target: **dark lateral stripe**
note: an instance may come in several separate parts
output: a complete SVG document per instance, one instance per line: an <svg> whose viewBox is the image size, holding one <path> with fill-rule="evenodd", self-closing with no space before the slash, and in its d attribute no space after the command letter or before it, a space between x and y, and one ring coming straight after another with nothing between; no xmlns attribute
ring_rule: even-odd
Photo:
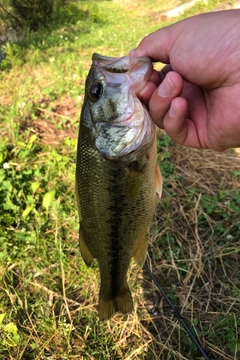
<svg viewBox="0 0 240 360"><path fill-rule="evenodd" d="M111 255L110 269L111 283L111 287L112 295L115 296L118 294L119 289L120 277L119 279L120 271L120 262L124 260L120 258L123 256L122 247L121 229L122 223L122 216L126 205L125 196L119 180L122 174L121 175L122 169L113 167L109 172L109 179L111 179L110 184L108 188L110 196L110 201L109 212L111 213L110 224L109 222L110 229Z"/></svg>

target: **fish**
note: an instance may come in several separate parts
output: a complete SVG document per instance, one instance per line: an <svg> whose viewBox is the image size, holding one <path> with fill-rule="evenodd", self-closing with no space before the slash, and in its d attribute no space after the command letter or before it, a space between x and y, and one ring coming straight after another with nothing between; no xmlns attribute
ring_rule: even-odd
<svg viewBox="0 0 240 360"><path fill-rule="evenodd" d="M132 257L139 267L143 267L147 253L147 246L146 233L152 221L156 209L157 197L161 197L162 185L162 179L157 160L156 132L154 124L146 107L142 104L137 95L143 89L151 75L153 69L151 59L144 57L135 58L131 56L126 56L118 58L103 56L94 52L92 56L92 64L86 79L84 100L81 112L77 151L76 178L76 193L79 217L79 234L80 254L88 267L97 258L100 274L100 285L98 311L100 320L108 320L116 313L130 313L133 309L133 299L127 281L128 271Z"/></svg>

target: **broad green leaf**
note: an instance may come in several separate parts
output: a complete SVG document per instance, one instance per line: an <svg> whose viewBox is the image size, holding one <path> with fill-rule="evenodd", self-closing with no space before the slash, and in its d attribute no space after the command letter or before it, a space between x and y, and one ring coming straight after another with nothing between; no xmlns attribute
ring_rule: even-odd
<svg viewBox="0 0 240 360"><path fill-rule="evenodd" d="M35 134L33 134L30 138L28 142L27 147L29 149L31 149L32 145L37 138L37 135Z"/></svg>
<svg viewBox="0 0 240 360"><path fill-rule="evenodd" d="M33 134L30 138L28 143L31 144L37 139L37 135L35 134Z"/></svg>
<svg viewBox="0 0 240 360"><path fill-rule="evenodd" d="M42 204L44 208L48 211L50 205L54 198L55 194L55 190L52 190L44 194Z"/></svg>
<svg viewBox="0 0 240 360"><path fill-rule="evenodd" d="M7 153L4 148L1 152L0 150L0 163L3 163L4 159L5 160Z"/></svg>
<svg viewBox="0 0 240 360"><path fill-rule="evenodd" d="M18 330L17 326L12 322L8 323L8 324L4 326L4 331L8 333L15 334L13 335L17 334Z"/></svg>
<svg viewBox="0 0 240 360"><path fill-rule="evenodd" d="M20 148L25 148L26 147L26 143L22 142L23 141L18 141L17 144Z"/></svg>
<svg viewBox="0 0 240 360"><path fill-rule="evenodd" d="M40 183L36 181L35 181L31 183L31 189L34 194L38 189L40 185Z"/></svg>
<svg viewBox="0 0 240 360"><path fill-rule="evenodd" d="M34 206L30 205L28 205L24 211L23 210L22 217L25 219L27 217L34 208Z"/></svg>

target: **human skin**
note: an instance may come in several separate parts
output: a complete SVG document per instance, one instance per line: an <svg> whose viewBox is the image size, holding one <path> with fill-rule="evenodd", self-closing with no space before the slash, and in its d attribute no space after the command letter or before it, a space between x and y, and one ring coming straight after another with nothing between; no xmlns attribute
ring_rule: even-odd
<svg viewBox="0 0 240 360"><path fill-rule="evenodd" d="M158 62L167 64L160 73L154 70L150 79L146 86L138 96L149 109L153 121L161 128L165 129L166 133L177 143L190 147L212 149L219 151L232 147L240 147L240 10L229 10L198 15L181 21L150 34L141 41L137 48L130 52L130 56L147 56Z"/></svg>

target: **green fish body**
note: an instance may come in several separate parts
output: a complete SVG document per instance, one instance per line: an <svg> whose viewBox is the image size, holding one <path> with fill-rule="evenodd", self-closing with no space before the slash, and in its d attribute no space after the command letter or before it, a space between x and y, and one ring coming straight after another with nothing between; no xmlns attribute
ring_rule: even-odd
<svg viewBox="0 0 240 360"><path fill-rule="evenodd" d="M76 190L80 223L79 238L81 254L86 264L90 266L95 257L98 262L101 279L101 284L99 296L99 319L108 319L116 312L128 313L132 311L133 307L132 297L127 282L127 273L132 257L141 268L145 261L147 251L146 232L152 220L156 205L156 192L160 194L162 185L160 172L157 163L157 157L155 127L146 109L141 103L136 95L144 86L152 71L152 65L149 58L132 58L127 56L122 58L110 58L94 54L92 66L86 80L85 97L81 115L77 155L76 182Z"/></svg>

